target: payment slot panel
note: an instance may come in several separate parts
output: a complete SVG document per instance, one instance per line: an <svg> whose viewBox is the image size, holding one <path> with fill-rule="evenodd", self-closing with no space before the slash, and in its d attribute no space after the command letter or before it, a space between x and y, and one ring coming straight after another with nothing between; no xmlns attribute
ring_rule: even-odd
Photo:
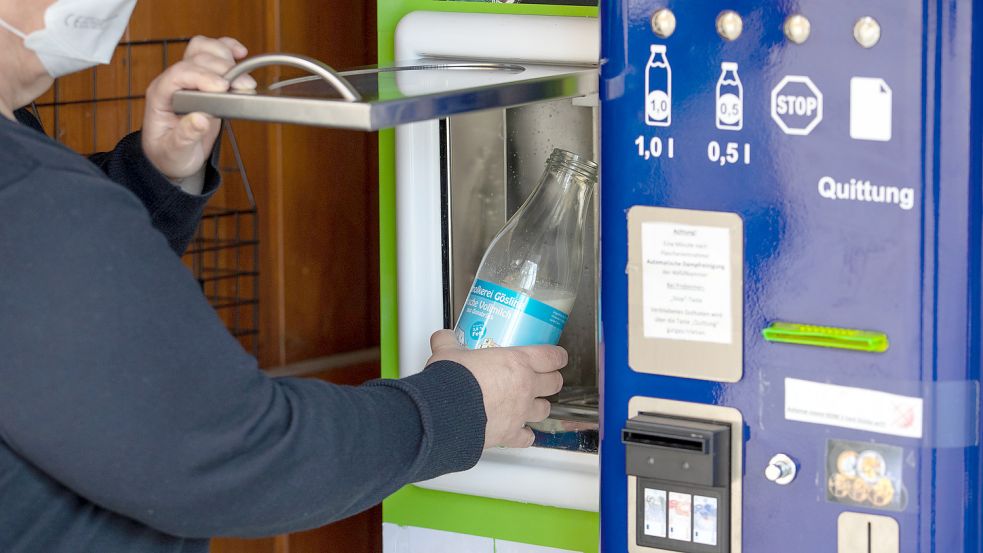
<svg viewBox="0 0 983 553"><path fill-rule="evenodd" d="M746 433L743 417L738 410L723 406L686 402L654 397L635 396L629 399L627 420L616 434L625 452L624 466L618 467L626 477L626 503L606 507L626 514L627 552L634 553L742 553L742 520L744 508L744 453L741 439Z"/></svg>
<svg viewBox="0 0 983 553"><path fill-rule="evenodd" d="M626 448L626 473L635 479L635 503L627 507L635 510L635 544L648 547L672 546L675 551L687 553L729 553L730 453L730 426L723 423L671 417L642 413L630 419L622 432L622 440Z"/></svg>

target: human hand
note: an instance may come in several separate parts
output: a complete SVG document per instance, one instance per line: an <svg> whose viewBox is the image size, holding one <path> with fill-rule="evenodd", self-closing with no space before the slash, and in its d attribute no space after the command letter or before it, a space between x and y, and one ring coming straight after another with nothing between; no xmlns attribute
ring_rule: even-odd
<svg viewBox="0 0 983 553"><path fill-rule="evenodd" d="M452 330L441 330L431 336L432 355L427 364L442 360L454 361L466 367L474 376L481 388L487 420L484 447L504 446L509 447L530 447L534 440L534 433L526 426L526 422L539 422L549 417L550 405L544 397L560 392L563 380L559 370L567 364L567 353L562 347L545 345L539 346L509 347L468 350L458 343Z"/></svg>
<svg viewBox="0 0 983 553"><path fill-rule="evenodd" d="M184 89L211 92L225 92L231 87L223 75L248 53L247 48L235 39L226 37L214 39L197 35L188 45L182 61L173 65L152 81L147 90L142 136L142 145L145 155L161 173L170 179L177 181L198 173L209 158L220 130L221 120L203 113L192 113L181 116L174 113L172 102L174 92ZM232 88L242 90L254 89L257 83L250 75L242 75L231 83Z"/></svg>

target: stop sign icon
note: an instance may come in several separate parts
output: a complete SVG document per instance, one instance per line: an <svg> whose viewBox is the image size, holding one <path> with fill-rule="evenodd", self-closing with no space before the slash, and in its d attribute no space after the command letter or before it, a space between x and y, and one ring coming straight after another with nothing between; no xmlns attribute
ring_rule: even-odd
<svg viewBox="0 0 983 553"><path fill-rule="evenodd" d="M808 77L791 75L784 77L772 91L771 98L771 114L773 119L786 134L804 136L810 134L823 118L823 97L821 92Z"/></svg>

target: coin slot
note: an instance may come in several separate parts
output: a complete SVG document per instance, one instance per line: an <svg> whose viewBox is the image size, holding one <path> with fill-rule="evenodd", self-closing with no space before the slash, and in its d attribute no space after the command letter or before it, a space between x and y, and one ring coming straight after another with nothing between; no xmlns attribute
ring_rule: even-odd
<svg viewBox="0 0 983 553"><path fill-rule="evenodd" d="M839 515L837 526L837 553L900 553L900 530L898 522L891 517L855 512L844 512Z"/></svg>

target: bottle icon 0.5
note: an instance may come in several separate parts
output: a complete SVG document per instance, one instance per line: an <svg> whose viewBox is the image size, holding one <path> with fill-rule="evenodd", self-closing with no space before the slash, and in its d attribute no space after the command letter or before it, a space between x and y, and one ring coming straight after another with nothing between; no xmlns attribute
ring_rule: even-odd
<svg viewBox="0 0 983 553"><path fill-rule="evenodd" d="M645 82L646 96L645 101L645 123L650 126L669 126L671 122L672 88L672 77L671 68L666 56L666 45L654 44L651 47L651 55L646 67Z"/></svg>
<svg viewBox="0 0 983 553"><path fill-rule="evenodd" d="M722 62L721 67L721 75L716 86L716 128L726 130L741 130L743 126L743 87L738 74L738 64L733 62Z"/></svg>

